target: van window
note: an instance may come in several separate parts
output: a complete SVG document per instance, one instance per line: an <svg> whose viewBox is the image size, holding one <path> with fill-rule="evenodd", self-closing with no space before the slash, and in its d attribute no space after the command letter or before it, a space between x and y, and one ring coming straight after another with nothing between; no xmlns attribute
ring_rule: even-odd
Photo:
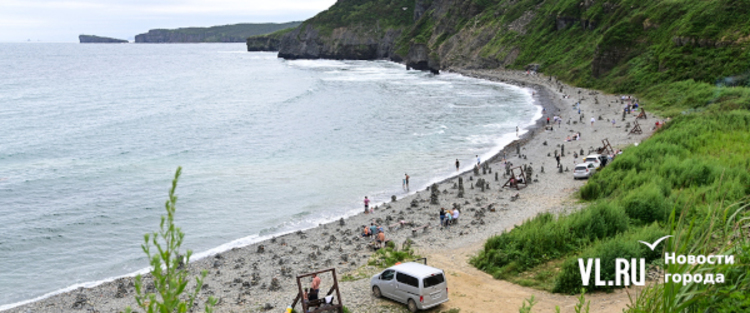
<svg viewBox="0 0 750 313"><path fill-rule="evenodd" d="M425 278L424 277L423 284L424 288L431 287L437 285L438 285L444 282L444 277L442 273L441 273Z"/></svg>
<svg viewBox="0 0 750 313"><path fill-rule="evenodd" d="M418 279L406 274L401 273L397 273L396 276L397 281L404 284L410 285L414 287L419 287L418 284Z"/></svg>
<svg viewBox="0 0 750 313"><path fill-rule="evenodd" d="M395 271L393 270L385 270L381 275L380 279L383 280L388 281L393 279Z"/></svg>

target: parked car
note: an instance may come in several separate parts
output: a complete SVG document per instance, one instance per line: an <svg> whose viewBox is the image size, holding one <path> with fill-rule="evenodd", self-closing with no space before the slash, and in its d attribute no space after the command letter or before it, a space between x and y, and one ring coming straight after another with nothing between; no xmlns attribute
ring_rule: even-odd
<svg viewBox="0 0 750 313"><path fill-rule="evenodd" d="M377 297L384 297L407 305L410 312L414 312L431 308L448 301L448 290L444 272L443 270L418 263L413 262L409 262L390 267L372 277L370 283L373 294Z"/></svg>
<svg viewBox="0 0 750 313"><path fill-rule="evenodd" d="M586 156L583 161L583 163L591 163L596 165L597 170L606 165L608 160L607 156L599 154L591 154L593 155Z"/></svg>
<svg viewBox="0 0 750 313"><path fill-rule="evenodd" d="M588 178L592 176L597 170L597 166L593 163L584 163L576 165L576 166L573 173L574 179L584 178Z"/></svg>

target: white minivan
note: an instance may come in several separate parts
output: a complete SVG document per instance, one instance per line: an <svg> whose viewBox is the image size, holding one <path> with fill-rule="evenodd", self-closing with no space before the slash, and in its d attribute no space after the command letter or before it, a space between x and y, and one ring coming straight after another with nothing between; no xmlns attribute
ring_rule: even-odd
<svg viewBox="0 0 750 313"><path fill-rule="evenodd" d="M410 312L414 312L431 308L448 301L448 290L444 272L443 270L418 263L413 262L409 262L390 267L372 277L370 285L375 297L385 297L407 305Z"/></svg>

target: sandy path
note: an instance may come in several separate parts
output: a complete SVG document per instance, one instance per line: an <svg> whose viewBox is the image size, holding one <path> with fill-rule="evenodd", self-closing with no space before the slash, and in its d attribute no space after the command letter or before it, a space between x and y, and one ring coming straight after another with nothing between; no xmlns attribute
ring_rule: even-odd
<svg viewBox="0 0 750 313"><path fill-rule="evenodd" d="M472 246L455 250L448 254L437 251L424 252L430 265L446 270L449 287L449 293L450 301L438 309L442 311L452 308L460 308L462 313L509 312L518 312L524 301L533 295L538 302L534 307L533 312L555 312L555 307L560 306L562 312L574 312L574 308L578 301L577 296L570 296L550 293L513 284L506 281L493 279L490 275L475 268L468 263L469 258L478 250L482 248L482 242ZM630 302L628 295L623 288L610 294L604 293L587 294L586 298L590 303L591 312L621 312Z"/></svg>

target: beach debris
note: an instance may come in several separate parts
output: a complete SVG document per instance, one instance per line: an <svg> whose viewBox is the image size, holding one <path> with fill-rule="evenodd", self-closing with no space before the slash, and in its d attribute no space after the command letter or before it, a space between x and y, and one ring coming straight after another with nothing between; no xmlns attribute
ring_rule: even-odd
<svg viewBox="0 0 750 313"><path fill-rule="evenodd" d="M457 189L458 187L457 183L454 183L452 187L452 189Z"/></svg>
<svg viewBox="0 0 750 313"><path fill-rule="evenodd" d="M544 147L545 146L549 145L548 144L546 140L543 142Z"/></svg>
<svg viewBox="0 0 750 313"><path fill-rule="evenodd" d="M414 207L414 208L418 207L419 203L420 202L416 199L413 199L410 204L410 207Z"/></svg>
<svg viewBox="0 0 750 313"><path fill-rule="evenodd" d="M344 226L345 224L345 222L343 218L340 218L339 223L340 226Z"/></svg>
<svg viewBox="0 0 750 313"><path fill-rule="evenodd" d="M83 309L85 305L90 305L88 298L84 293L80 293L76 295L76 299L72 306L73 309Z"/></svg>
<svg viewBox="0 0 750 313"><path fill-rule="evenodd" d="M565 172L569 172L569 170L567 166L565 169Z"/></svg>
<svg viewBox="0 0 750 313"><path fill-rule="evenodd" d="M265 303L265 306L264 304L263 310L267 311L273 309L274 307L273 305L269 303Z"/></svg>
<svg viewBox="0 0 750 313"><path fill-rule="evenodd" d="M397 198L395 195L392 195L391 197L391 201L394 202L396 202Z"/></svg>
<svg viewBox="0 0 750 313"><path fill-rule="evenodd" d="M514 202L520 198L520 194L518 193L516 194L512 196L511 195L510 201Z"/></svg>
<svg viewBox="0 0 750 313"><path fill-rule="evenodd" d="M444 189L442 193L444 194L448 194L449 193L447 189L445 189L445 191Z"/></svg>
<svg viewBox="0 0 750 313"><path fill-rule="evenodd" d="M116 293L115 294L115 298L121 298L126 297L124 296L128 294L128 291L124 282L120 281L118 284Z"/></svg>
<svg viewBox="0 0 750 313"><path fill-rule="evenodd" d="M257 253L264 253L265 249L265 246L261 244L261 246L260 244L257 248Z"/></svg>
<svg viewBox="0 0 750 313"><path fill-rule="evenodd" d="M463 179L464 178L460 177L458 179L458 192L457 197L459 198L463 198L464 196L464 192Z"/></svg>
<svg viewBox="0 0 750 313"><path fill-rule="evenodd" d="M539 172L544 173L546 172L544 172L544 168L542 165L541 167L541 171Z"/></svg>

